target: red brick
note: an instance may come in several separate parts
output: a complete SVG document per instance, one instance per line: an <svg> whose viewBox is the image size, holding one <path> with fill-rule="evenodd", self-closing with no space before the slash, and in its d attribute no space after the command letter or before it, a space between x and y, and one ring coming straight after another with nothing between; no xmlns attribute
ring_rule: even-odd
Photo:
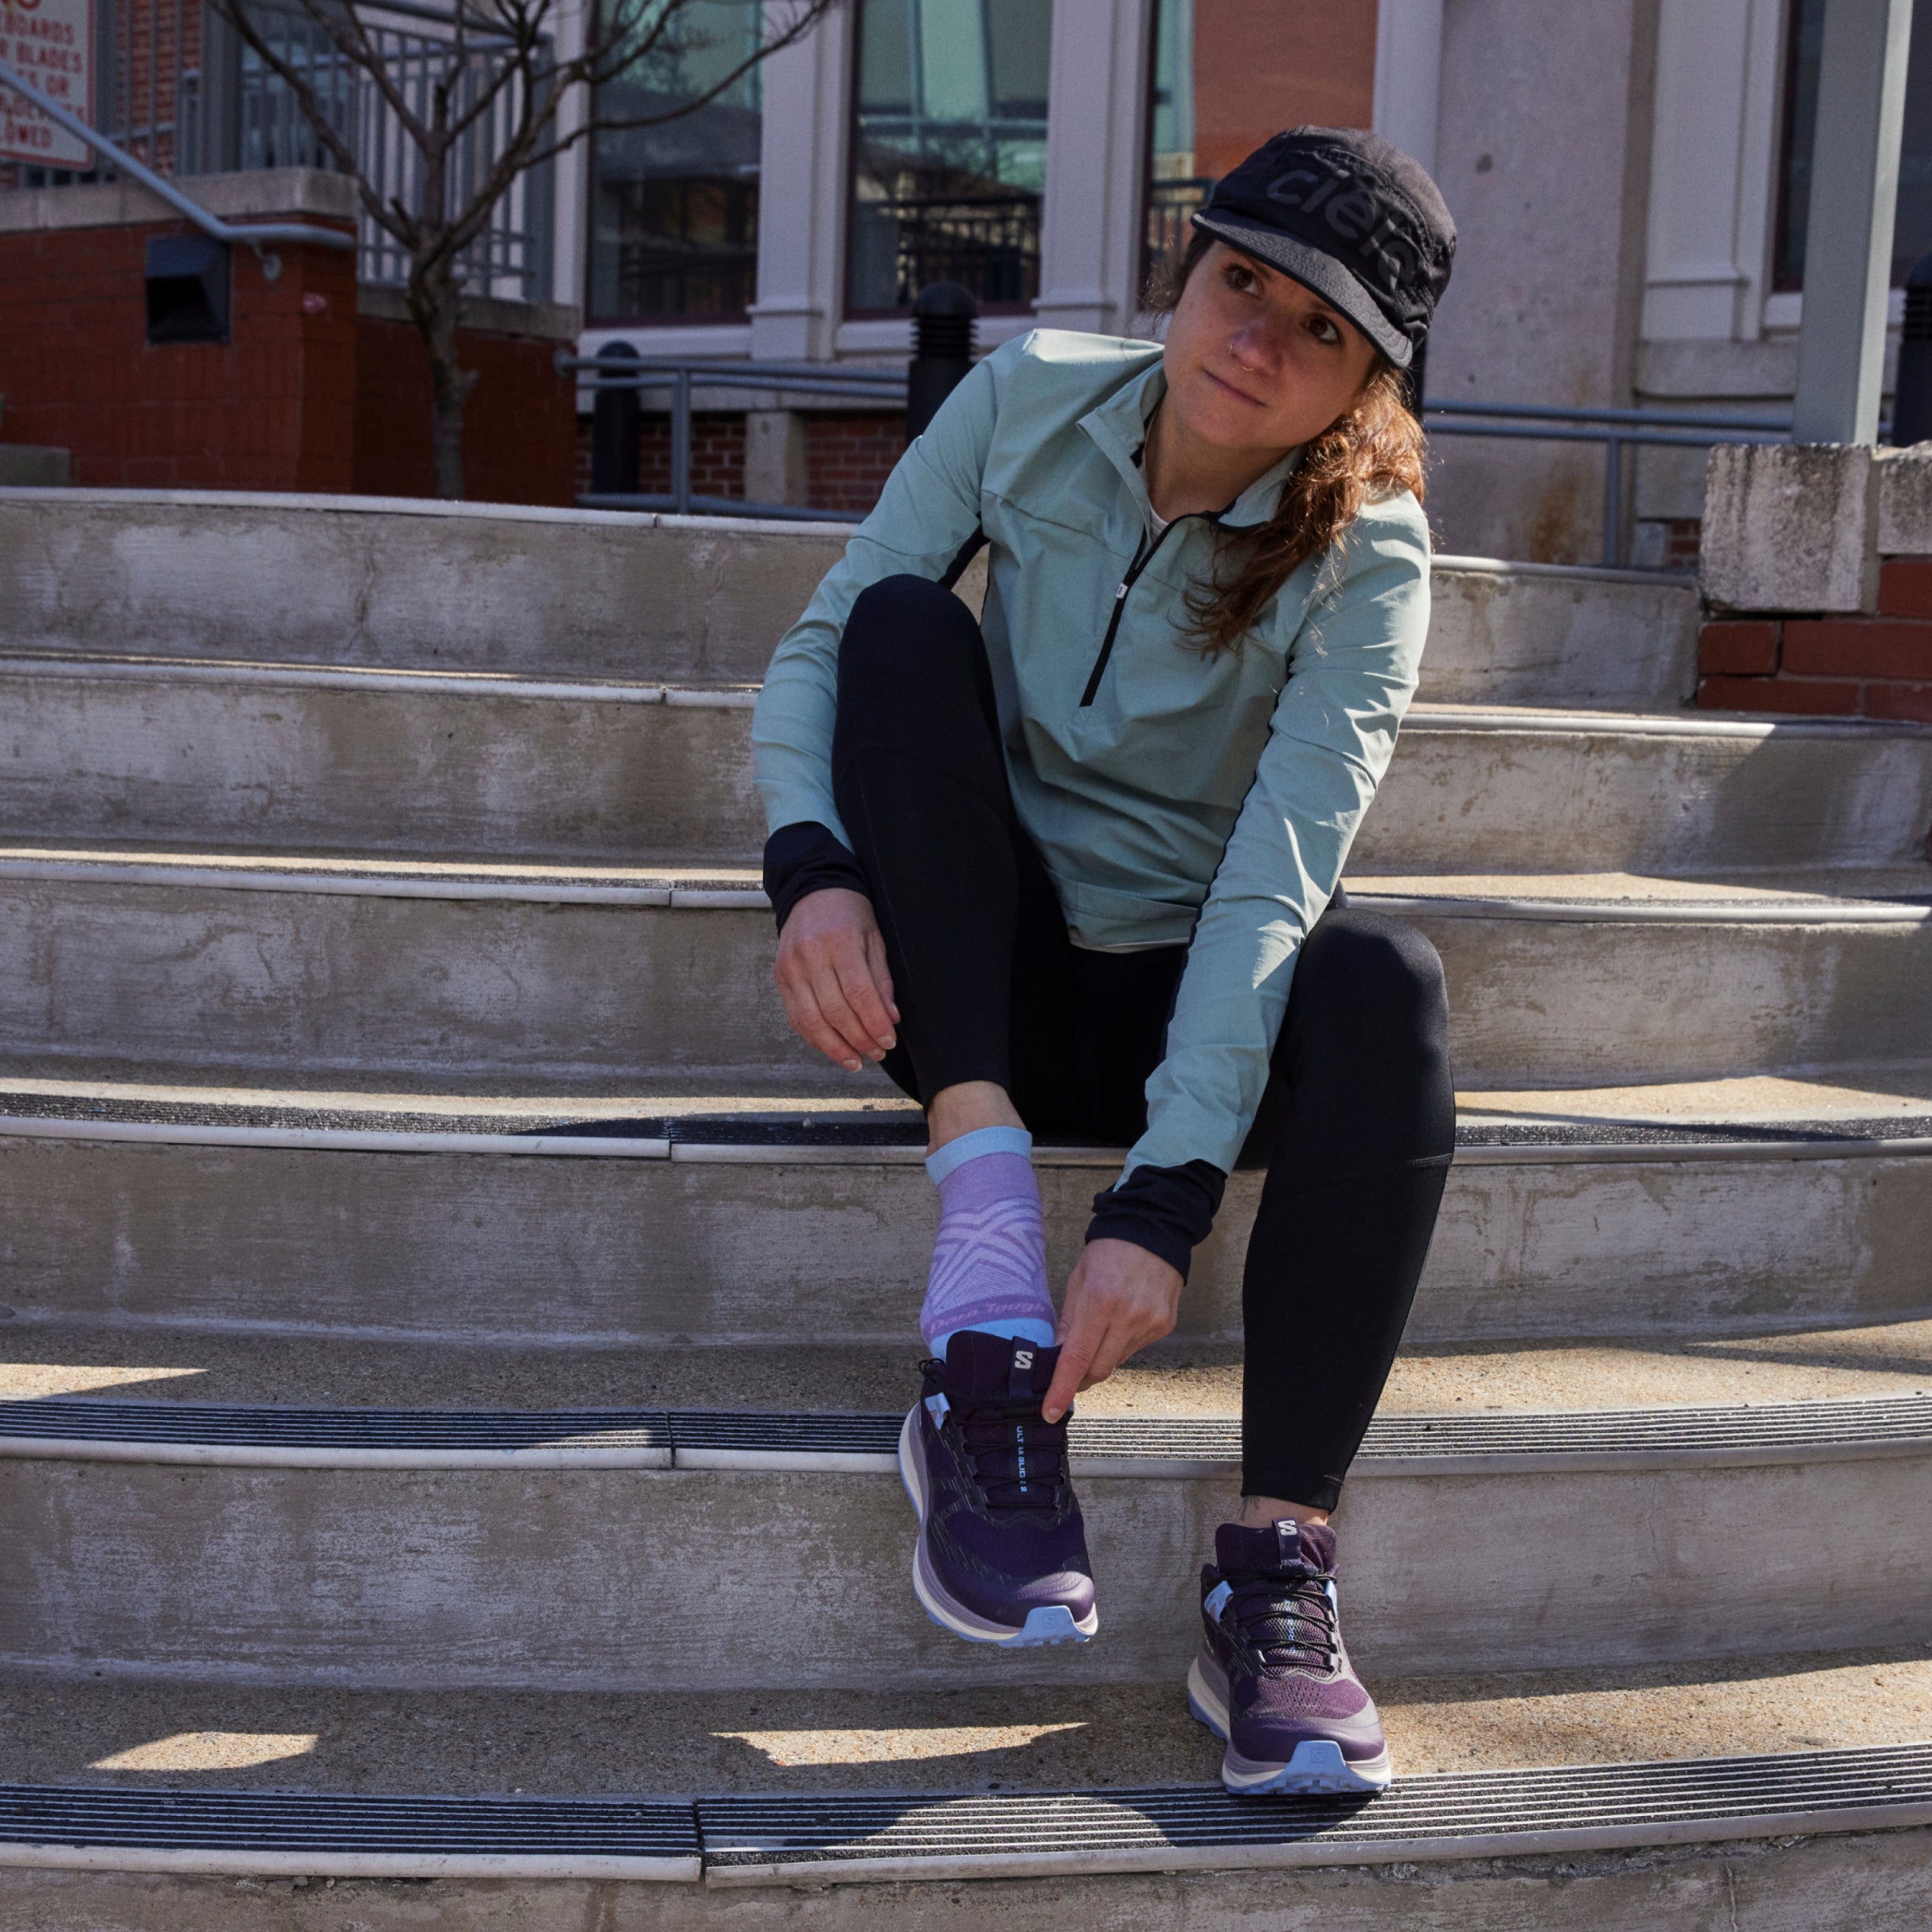
<svg viewBox="0 0 1932 1932"><path fill-rule="evenodd" d="M1877 609L1881 615L1932 618L1932 558L1901 558L1886 559L1880 567Z"/></svg>
<svg viewBox="0 0 1932 1932"><path fill-rule="evenodd" d="M1781 624L1773 620L1714 621L1704 625L1699 636L1699 666L1705 675L1769 675L1778 669Z"/></svg>
<svg viewBox="0 0 1932 1932"><path fill-rule="evenodd" d="M1785 671L1802 675L1864 677L1932 678L1932 621L1895 619L1847 617L1785 621L1781 664Z"/></svg>
<svg viewBox="0 0 1932 1932"><path fill-rule="evenodd" d="M1932 723L1932 682L1877 681L1864 687L1864 714L1872 718Z"/></svg>
<svg viewBox="0 0 1932 1932"><path fill-rule="evenodd" d="M1859 715L1860 687L1855 683L1820 679L1707 677L1700 682L1696 702L1701 708L1850 717Z"/></svg>

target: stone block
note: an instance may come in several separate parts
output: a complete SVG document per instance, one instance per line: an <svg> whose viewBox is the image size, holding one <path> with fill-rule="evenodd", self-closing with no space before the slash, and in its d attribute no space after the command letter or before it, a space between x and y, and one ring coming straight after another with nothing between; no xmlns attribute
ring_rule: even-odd
<svg viewBox="0 0 1932 1932"><path fill-rule="evenodd" d="M748 411L745 419L745 495L750 502L801 506L807 502L807 442L804 420L792 410Z"/></svg>
<svg viewBox="0 0 1932 1932"><path fill-rule="evenodd" d="M1879 467L1872 448L1846 445L1719 444L1711 450L1699 571L1706 596L1714 605L1744 610L1839 613L1873 610L1877 591Z"/></svg>
<svg viewBox="0 0 1932 1932"><path fill-rule="evenodd" d="M33 488L64 487L70 482L70 452L64 448L0 444L0 486Z"/></svg>
<svg viewBox="0 0 1932 1932"><path fill-rule="evenodd" d="M1885 449L1876 452L1879 486L1876 547L1885 556L1932 555L1932 445L1921 444L1902 449Z"/></svg>

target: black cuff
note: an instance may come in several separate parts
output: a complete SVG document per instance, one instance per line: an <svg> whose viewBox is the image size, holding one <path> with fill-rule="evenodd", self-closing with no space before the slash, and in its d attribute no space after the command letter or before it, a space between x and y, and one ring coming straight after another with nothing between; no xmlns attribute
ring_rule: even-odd
<svg viewBox="0 0 1932 1932"><path fill-rule="evenodd" d="M1194 1160L1176 1167L1137 1166L1118 1184L1094 1197L1094 1214L1085 1239L1117 1239L1139 1245L1166 1261L1187 1280L1193 1248L1208 1236L1223 1195L1227 1178L1221 1170L1204 1161Z"/></svg>
<svg viewBox="0 0 1932 1932"><path fill-rule="evenodd" d="M781 932L796 902L809 894L833 886L870 894L870 886L854 856L825 825L812 820L786 825L772 834L765 844L763 863L763 884Z"/></svg>

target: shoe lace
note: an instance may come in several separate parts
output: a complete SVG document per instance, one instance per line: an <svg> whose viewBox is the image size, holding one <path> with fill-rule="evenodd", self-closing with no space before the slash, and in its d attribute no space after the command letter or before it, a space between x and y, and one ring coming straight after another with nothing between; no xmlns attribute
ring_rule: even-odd
<svg viewBox="0 0 1932 1932"><path fill-rule="evenodd" d="M1041 1417L1039 1398L978 1398L952 1408L975 1481L989 1509L993 1512L1059 1510L1068 1482L1066 1421L1048 1425Z"/></svg>
<svg viewBox="0 0 1932 1932"><path fill-rule="evenodd" d="M1285 1571L1234 1570L1222 1573L1231 1593L1221 1612L1224 1620L1231 1619L1259 1669L1268 1674L1311 1668L1325 1672L1334 1670L1340 1656L1338 1623L1330 1573L1303 1569Z"/></svg>

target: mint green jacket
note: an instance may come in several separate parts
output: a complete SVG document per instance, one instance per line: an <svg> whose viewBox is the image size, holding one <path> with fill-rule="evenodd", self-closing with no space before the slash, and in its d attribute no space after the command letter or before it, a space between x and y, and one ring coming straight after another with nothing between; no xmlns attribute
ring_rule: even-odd
<svg viewBox="0 0 1932 1932"><path fill-rule="evenodd" d="M1170 1167L1201 1159L1229 1172L1259 1104L1300 943L1331 897L1416 686L1430 607L1430 540L1422 509L1407 491L1368 504L1334 547L1290 576L1241 647L1208 660L1188 644L1183 599L1191 582L1208 574L1216 537L1209 518L1179 518L1123 599L1113 648L1090 702L1083 704L1123 579L1155 529L1137 455L1165 386L1158 345L1043 329L1004 345L979 363L896 466L877 506L776 649L753 720L756 774L771 830L815 820L851 844L833 803L830 763L840 636L859 592L890 575L940 577L978 526L989 540L989 587L981 623L994 675L1015 808L1055 885L1074 943L1094 948L1191 941L1162 1063L1148 1082L1149 1124L1126 1165ZM1229 528L1261 523L1272 514L1298 451L1258 478L1219 519Z"/></svg>

